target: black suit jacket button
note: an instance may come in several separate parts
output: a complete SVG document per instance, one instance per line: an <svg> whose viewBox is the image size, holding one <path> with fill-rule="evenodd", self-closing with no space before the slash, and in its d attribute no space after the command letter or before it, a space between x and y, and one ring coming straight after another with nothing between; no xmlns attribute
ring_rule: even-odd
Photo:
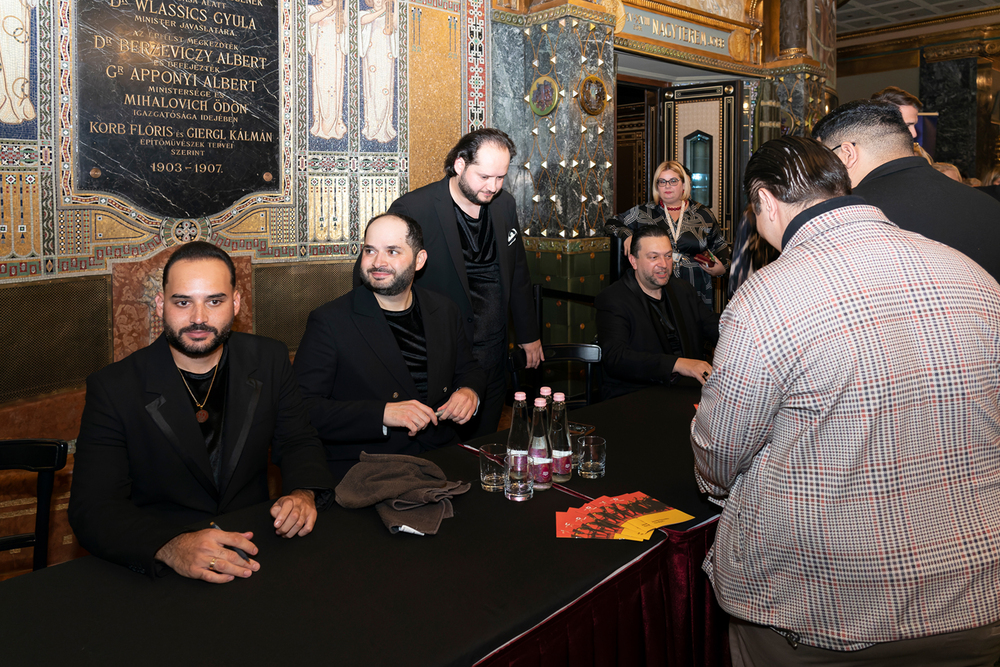
<svg viewBox="0 0 1000 667"><path fill-rule="evenodd" d="M394 399L398 399L399 397L399 393L397 392L393 392L392 397Z"/></svg>
<svg viewBox="0 0 1000 667"><path fill-rule="evenodd" d="M468 317L467 320L470 323L474 322L472 317Z"/></svg>
<svg viewBox="0 0 1000 667"><path fill-rule="evenodd" d="M448 388L446 385L443 389L443 392L447 394Z"/></svg>

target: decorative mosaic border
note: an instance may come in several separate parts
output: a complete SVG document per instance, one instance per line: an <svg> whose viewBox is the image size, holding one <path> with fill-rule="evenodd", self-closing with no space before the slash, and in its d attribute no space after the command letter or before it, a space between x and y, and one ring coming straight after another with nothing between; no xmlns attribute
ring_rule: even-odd
<svg viewBox="0 0 1000 667"><path fill-rule="evenodd" d="M462 103L467 126L462 131L467 132L485 127L488 118L488 105L489 93L486 72L486 55L488 46L485 6L487 0L463 0L465 7L463 14L463 21L468 44L463 45L463 54L466 64L463 74L463 90L467 93Z"/></svg>
<svg viewBox="0 0 1000 667"><path fill-rule="evenodd" d="M521 27L545 24L560 18L575 18L600 24L604 26L614 26L616 21L614 15L598 10L581 7L569 4L562 6L529 14L518 14L496 9L492 10L492 20L499 23Z"/></svg>

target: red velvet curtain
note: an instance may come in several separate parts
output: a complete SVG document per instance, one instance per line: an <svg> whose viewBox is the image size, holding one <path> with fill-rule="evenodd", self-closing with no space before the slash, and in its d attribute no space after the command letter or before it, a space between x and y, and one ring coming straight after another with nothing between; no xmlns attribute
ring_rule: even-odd
<svg viewBox="0 0 1000 667"><path fill-rule="evenodd" d="M701 564L715 537L716 526L714 522L685 532L667 531L667 538L648 552L642 559L502 649L476 663L479 667L561 667L666 665L680 667L729 667L728 634L728 616L718 605L707 577L701 570Z"/></svg>

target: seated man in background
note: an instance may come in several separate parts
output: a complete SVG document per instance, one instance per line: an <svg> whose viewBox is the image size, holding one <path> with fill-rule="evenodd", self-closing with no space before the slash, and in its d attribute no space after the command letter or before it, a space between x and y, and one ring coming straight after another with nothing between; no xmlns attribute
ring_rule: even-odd
<svg viewBox="0 0 1000 667"><path fill-rule="evenodd" d="M413 285L414 277L428 259L420 226L413 219L401 214L384 214L369 221L360 255L361 286L312 312L293 365L311 417L325 446L328 463L335 476L342 477L359 458L361 452L411 455L457 442L457 434L448 421L463 425L475 414L486 385L486 376L474 359L458 307L445 296Z"/></svg>
<svg viewBox="0 0 1000 667"><path fill-rule="evenodd" d="M331 502L334 482L326 467L316 431L310 427L294 378L286 346L274 340L230 331L241 304L233 264L226 252L209 243L193 242L179 247L163 268L163 292L156 297L157 314L162 318L163 334L150 345L90 376L75 459L69 518L80 544L93 554L151 576L163 574L167 566L183 576L219 583L250 576L260 565L243 559L231 547L256 555L251 534L209 529L191 532L186 526L268 500L267 469L269 447L290 493L274 502L270 510L277 533L286 537L307 535L316 523L317 509Z"/></svg>
<svg viewBox="0 0 1000 667"><path fill-rule="evenodd" d="M704 385L713 368L705 360L705 343L715 343L718 339L719 315L711 311L698 296L693 286L682 280L671 280L673 261L671 242L667 231L655 225L642 225L633 235L628 257L634 272L628 272L618 281L601 292L596 299L598 341L602 349L603 370L602 396L606 399L632 392L650 385L674 382L679 374L694 378Z"/></svg>

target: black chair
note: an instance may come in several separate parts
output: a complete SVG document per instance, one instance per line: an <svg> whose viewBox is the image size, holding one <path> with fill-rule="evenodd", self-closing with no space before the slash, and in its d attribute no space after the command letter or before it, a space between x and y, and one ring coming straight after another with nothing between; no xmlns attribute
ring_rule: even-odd
<svg viewBox="0 0 1000 667"><path fill-rule="evenodd" d="M624 239L614 235L610 235L610 259L608 279L607 285L610 285L624 276L627 271L632 268L624 252Z"/></svg>
<svg viewBox="0 0 1000 667"><path fill-rule="evenodd" d="M19 469L37 473L37 504L34 533L0 537L0 551L29 547L33 547L33 571L46 567L47 560L50 508L55 476L55 472L65 467L69 445L65 441L41 439L0 440L0 470Z"/></svg>
<svg viewBox="0 0 1000 667"><path fill-rule="evenodd" d="M545 360L538 370L542 369L548 364L560 362L578 362L584 364L585 390L582 398L571 397L567 396L567 407L572 409L589 405L594 401L593 389L594 379L594 367L600 368L601 354L601 348L595 344L551 344L542 346ZM509 355L509 366L515 391L521 390L521 381L526 370L526 357L524 351L516 347ZM531 386L532 398L536 388Z"/></svg>

